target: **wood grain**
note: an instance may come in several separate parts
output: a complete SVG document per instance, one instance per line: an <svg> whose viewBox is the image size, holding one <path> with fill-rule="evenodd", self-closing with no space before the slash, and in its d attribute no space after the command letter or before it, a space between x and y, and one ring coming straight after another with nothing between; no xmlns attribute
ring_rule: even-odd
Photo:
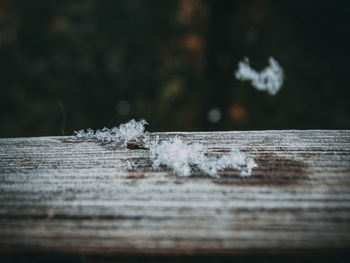
<svg viewBox="0 0 350 263"><path fill-rule="evenodd" d="M190 177L178 177L167 169L155 170L151 168L147 149L133 145L129 147L119 148L103 145L93 140L77 140L72 137L51 137L0 139L0 252L16 251L57 252L95 254L173 255L223 254L228 255L258 253L271 253L303 251L346 251L350 246L350 131L311 130L307 131L282 131L209 132L197 133L155 133L162 139L177 135L187 141L204 143L209 154L221 156L234 145L256 159L259 167L254 169L251 177L243 178L234 170L223 171L219 180L197 173ZM138 169L125 170L127 160L138 163Z"/></svg>

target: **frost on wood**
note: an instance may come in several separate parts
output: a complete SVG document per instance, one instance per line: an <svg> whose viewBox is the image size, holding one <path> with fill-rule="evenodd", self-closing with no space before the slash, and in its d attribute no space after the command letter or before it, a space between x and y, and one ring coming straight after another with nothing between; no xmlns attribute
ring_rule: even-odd
<svg viewBox="0 0 350 263"><path fill-rule="evenodd" d="M135 162L127 161L125 165L125 169L129 170L133 170L133 169L137 168L137 164Z"/></svg>
<svg viewBox="0 0 350 263"><path fill-rule="evenodd" d="M246 81L251 81L251 83L255 88L259 90L266 91L271 95L275 95L279 91L283 84L284 76L283 69L276 60L272 57L269 58L269 66L259 73L250 67L249 60L246 56L243 61L240 61L238 65L238 69L235 73L236 79Z"/></svg>
<svg viewBox="0 0 350 263"><path fill-rule="evenodd" d="M127 123L123 124L122 123L119 127L115 127L111 129L105 128L101 130L93 131L91 128L86 131L82 130L73 132L77 138L90 139L95 139L99 141L104 143L119 144L125 145L132 140L133 140L145 135L145 125L148 123L142 119L140 121L136 121L133 119Z"/></svg>
<svg viewBox="0 0 350 263"><path fill-rule="evenodd" d="M161 143L155 142L150 147L150 155L153 162L153 167L157 168L161 165L165 165L172 169L177 174L185 176L190 176L193 169L198 169L213 177L219 177L218 172L227 168L232 168L240 171L241 176L250 176L253 168L257 166L254 160L243 153L233 148L232 152L219 158L207 157L205 153L205 147L201 144L190 144L183 142L180 138L176 137L169 140L162 141Z"/></svg>
<svg viewBox="0 0 350 263"><path fill-rule="evenodd" d="M149 156L152 162L153 168L158 169L163 164L171 169L177 174L184 176L190 176L194 169L199 170L213 177L219 177L218 172L227 168L231 168L240 171L241 176L250 176L253 168L257 166L255 162L251 157L247 157L245 153L241 152L236 149L232 149L230 153L219 158L213 157L207 157L204 145L196 143L192 144L185 142L178 137L174 137L160 142L157 135L154 139L149 133L145 132L145 125L148 123L144 120L137 121L133 120L112 129L104 128L101 130L94 131L90 129L86 131L82 130L74 133L77 138L90 139L95 139L101 142L121 146L126 146L129 142L134 140L148 148ZM125 165L125 169L130 170L137 168L137 163L127 161Z"/></svg>

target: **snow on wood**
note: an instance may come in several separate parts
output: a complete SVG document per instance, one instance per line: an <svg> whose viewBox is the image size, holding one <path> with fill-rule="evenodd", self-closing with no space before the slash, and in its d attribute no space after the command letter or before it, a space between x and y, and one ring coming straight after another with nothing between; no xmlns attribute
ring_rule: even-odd
<svg viewBox="0 0 350 263"><path fill-rule="evenodd" d="M145 131L145 125L148 124L145 120L135 121L133 118L132 120L112 129L104 128L95 132L91 129L74 132L77 139L86 139L84 140L94 139L105 145L120 147L118 148L127 146L132 149L143 148L149 150L149 159L153 162L152 167L157 169L161 169L161 165L165 165L179 175L186 176L193 174L193 168L198 169L213 177L219 178L218 171L229 168L233 168L240 171L241 176L250 176L253 168L258 167L254 159L248 156L234 147L230 153L219 157L215 156L208 157L204 145L197 143L189 143L176 136L170 136L160 142L159 136L151 136L151 134ZM132 163L128 161L125 166L128 169L132 169L132 167L137 167L137 163Z"/></svg>
<svg viewBox="0 0 350 263"><path fill-rule="evenodd" d="M176 136L186 142L203 144L211 156L221 156L230 152L234 146L254 158L258 165L249 177L241 177L238 170L230 168L219 171L220 178L213 178L199 170L187 177L175 175L170 168L154 169L149 157L149 150L132 142L123 147L112 147L93 138L78 140L74 137L51 137L0 139L0 252L17 251L44 251L105 254L112 253L152 254L250 253L256 251L279 253L283 251L327 250L348 249L350 244L350 131L330 131L322 130L298 131L285 131L205 132L199 133L156 133L149 136L159 136L160 141Z"/></svg>

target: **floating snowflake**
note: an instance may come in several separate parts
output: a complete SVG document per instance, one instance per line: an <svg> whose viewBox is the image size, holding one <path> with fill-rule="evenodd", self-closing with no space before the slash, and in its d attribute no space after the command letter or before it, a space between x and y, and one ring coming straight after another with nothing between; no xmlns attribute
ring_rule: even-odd
<svg viewBox="0 0 350 263"><path fill-rule="evenodd" d="M235 73L236 79L245 81L250 80L252 85L258 90L267 91L271 95L275 95L279 91L283 84L284 79L284 75L282 67L279 64L273 57L269 57L269 66L259 73L250 67L249 60L246 56L243 61L240 61L238 65L238 69Z"/></svg>

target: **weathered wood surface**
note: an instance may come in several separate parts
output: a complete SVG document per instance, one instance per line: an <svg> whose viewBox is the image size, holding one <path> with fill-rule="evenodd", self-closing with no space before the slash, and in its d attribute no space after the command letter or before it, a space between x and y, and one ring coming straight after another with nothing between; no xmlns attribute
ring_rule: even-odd
<svg viewBox="0 0 350 263"><path fill-rule="evenodd" d="M207 148L209 153L221 155L234 145L246 152L257 160L259 168L254 169L251 177L241 179L236 171L223 171L219 180L200 174L185 178L174 175L168 170L156 171L151 168L146 149L135 147L117 149L91 141L78 141L71 137L55 137L0 139L0 252L19 251L46 251L93 254L120 253L145 254L239 254L257 251L264 253L286 251L324 250L345 251L350 247L350 131L263 131L192 133L158 133L161 139L176 135L190 142L202 142ZM141 167L136 170L125 170L125 164L127 160L138 162Z"/></svg>

